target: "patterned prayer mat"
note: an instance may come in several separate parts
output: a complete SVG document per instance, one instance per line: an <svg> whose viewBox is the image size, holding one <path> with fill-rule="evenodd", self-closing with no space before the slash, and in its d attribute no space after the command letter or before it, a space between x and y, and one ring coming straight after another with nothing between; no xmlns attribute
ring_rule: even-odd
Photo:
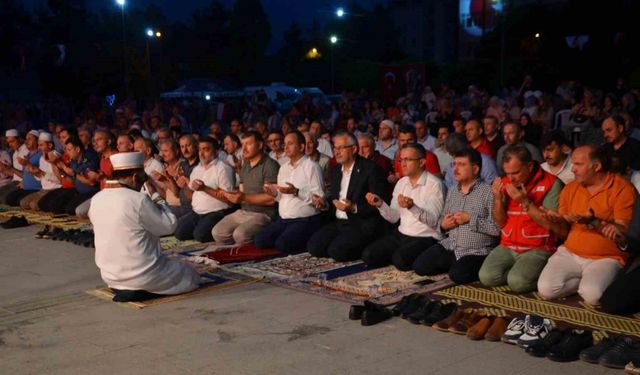
<svg viewBox="0 0 640 375"><path fill-rule="evenodd" d="M252 264L240 266L239 269L252 274L256 274L272 278L301 278L310 275L316 274L335 269L362 263L361 261L343 262L337 262L330 258L316 258L307 253L301 253L303 254L291 255L284 257Z"/></svg>
<svg viewBox="0 0 640 375"><path fill-rule="evenodd" d="M182 254L195 254L215 260L220 264L226 264L244 262L259 260L276 256L282 256L281 252L275 249L260 249L251 244L239 247L233 246L210 246L205 249L205 252L200 251L192 252L182 252Z"/></svg>
<svg viewBox="0 0 640 375"><path fill-rule="evenodd" d="M201 282L199 288L191 292L177 295L172 295L153 299L141 302L135 302L117 303L120 305L137 309L140 309L161 304L180 300L194 296L200 295L214 291L243 285L259 281L259 278L236 271L220 267L201 274ZM107 286L95 289L87 290L86 293L108 301L112 300L114 294Z"/></svg>
<svg viewBox="0 0 640 375"><path fill-rule="evenodd" d="M90 223L91 222L79 220L74 216L64 215L54 215L54 214L36 211L23 210L15 207L5 206L0 206L0 217L24 216L30 224L48 225L52 227L66 230L75 229L82 229L84 230L93 228Z"/></svg>
<svg viewBox="0 0 640 375"><path fill-rule="evenodd" d="M319 273L302 278L296 278L272 280L273 285L279 286L350 303L358 304L368 300L387 305L394 304L407 295L414 293L429 293L449 287L454 283L444 274L431 277L418 276L412 271L405 272L399 271L393 266L375 269L367 269L363 262L344 267Z"/></svg>
<svg viewBox="0 0 640 375"><path fill-rule="evenodd" d="M620 334L640 336L640 313L632 317L626 316L613 315L602 312L583 302L579 296L575 295L570 297L549 301L543 299L537 292L522 294L516 294L507 287L486 288L478 283L469 285L458 285L434 293L435 297L452 299L473 307L479 306L502 309L509 315L528 314L535 314L551 319L559 326L568 326L576 328L588 328L593 330L596 339L613 334Z"/></svg>
<svg viewBox="0 0 640 375"><path fill-rule="evenodd" d="M173 252L180 253L200 250L204 249L212 243L203 243L193 240L188 240L182 241L173 236L160 237L160 244L162 249L166 252Z"/></svg>

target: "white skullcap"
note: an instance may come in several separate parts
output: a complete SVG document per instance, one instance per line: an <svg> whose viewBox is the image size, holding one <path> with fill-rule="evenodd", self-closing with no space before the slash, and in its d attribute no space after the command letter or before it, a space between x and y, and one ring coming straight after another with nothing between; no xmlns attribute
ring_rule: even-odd
<svg viewBox="0 0 640 375"><path fill-rule="evenodd" d="M123 153L118 153L110 155L110 160L112 164L114 171L120 170L135 169L144 168L144 154L141 152L125 152Z"/></svg>
<svg viewBox="0 0 640 375"><path fill-rule="evenodd" d="M140 130L141 130L141 126L138 124L133 124L128 128L131 130L135 129Z"/></svg>
<svg viewBox="0 0 640 375"><path fill-rule="evenodd" d="M380 126L386 126L390 129L393 130L395 126L394 122L390 120L386 119L382 121L381 120Z"/></svg>
<svg viewBox="0 0 640 375"><path fill-rule="evenodd" d="M10 130L6 130L5 135L7 137L19 137L19 132L15 129L8 129Z"/></svg>
<svg viewBox="0 0 640 375"><path fill-rule="evenodd" d="M39 134L38 140L41 141L49 142L53 142L53 138L51 134L47 132L43 132Z"/></svg>
<svg viewBox="0 0 640 375"><path fill-rule="evenodd" d="M38 138L40 133L38 130L31 130L26 134L29 135L29 134L34 136L34 137Z"/></svg>

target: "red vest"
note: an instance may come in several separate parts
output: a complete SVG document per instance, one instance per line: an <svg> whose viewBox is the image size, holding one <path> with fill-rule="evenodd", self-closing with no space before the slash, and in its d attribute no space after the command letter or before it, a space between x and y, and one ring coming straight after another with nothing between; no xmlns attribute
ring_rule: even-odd
<svg viewBox="0 0 640 375"><path fill-rule="evenodd" d="M507 196L507 218L506 225L502 228L501 239L501 245L509 248L519 253L532 249L538 249L552 252L556 250L556 237L554 233L544 228L538 224L526 213L521 205ZM534 176L526 186L529 198L534 206L541 206L546 195L554 184L557 178L553 175L544 171L538 166ZM503 177L501 181L505 184L510 182L508 178Z"/></svg>

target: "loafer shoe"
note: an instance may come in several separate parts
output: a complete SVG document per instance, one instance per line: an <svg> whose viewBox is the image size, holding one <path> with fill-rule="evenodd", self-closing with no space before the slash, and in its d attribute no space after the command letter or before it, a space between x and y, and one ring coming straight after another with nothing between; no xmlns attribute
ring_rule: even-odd
<svg viewBox="0 0 640 375"><path fill-rule="evenodd" d="M366 308L362 305L351 305L349 312L349 319L352 320L358 320L362 319L363 314Z"/></svg>
<svg viewBox="0 0 640 375"><path fill-rule="evenodd" d="M407 319L409 315L416 311L429 300L425 295L418 295L418 296L410 301L405 307L402 311L400 315L403 319Z"/></svg>
<svg viewBox="0 0 640 375"><path fill-rule="evenodd" d="M615 345L614 345L598 359L598 363L603 366L611 368L622 369L631 361L631 357L639 350L640 346L637 341L627 336L625 336L618 339Z"/></svg>
<svg viewBox="0 0 640 375"><path fill-rule="evenodd" d="M405 296L393 307L391 311L394 316L400 316L402 312L408 305L413 300L420 296L420 294L416 293L415 293Z"/></svg>
<svg viewBox="0 0 640 375"><path fill-rule="evenodd" d="M509 319L505 317L496 317L491 325L487 331L484 337L485 340L494 342L496 341L500 341L505 332L506 332Z"/></svg>
<svg viewBox="0 0 640 375"><path fill-rule="evenodd" d="M568 331L564 329L554 329L542 339L532 343L525 349L525 352L530 355L536 357L545 357L551 348L562 340L564 336Z"/></svg>
<svg viewBox="0 0 640 375"><path fill-rule="evenodd" d="M578 361L580 352L586 348L593 346L593 338L591 330L577 331L573 330L566 334L564 336L560 342L550 348L546 356L548 359L559 362ZM623 364L621 368L625 368Z"/></svg>
<svg viewBox="0 0 640 375"><path fill-rule="evenodd" d="M526 349L529 345L542 339L551 331L553 327L551 321L536 315L528 315L525 319L525 325L523 334L519 337L517 341L517 345L521 347Z"/></svg>
<svg viewBox="0 0 640 375"><path fill-rule="evenodd" d="M365 309L362 316L361 321L361 326L369 326L374 325L387 320L393 316L391 312L388 308L384 308L380 309L375 309L377 310L369 309Z"/></svg>
<svg viewBox="0 0 640 375"><path fill-rule="evenodd" d="M480 312L471 312L467 314L455 324L449 327L448 331L455 334L466 335L469 329L479 322L482 319L487 315Z"/></svg>
<svg viewBox="0 0 640 375"><path fill-rule="evenodd" d="M605 337L599 341L596 345L585 349L580 352L579 357L581 360L590 363L597 364L600 357L612 348L617 342L617 338L613 337Z"/></svg>
<svg viewBox="0 0 640 375"><path fill-rule="evenodd" d="M507 329L501 339L504 342L510 344L516 344L518 339L524 334L525 325L525 321L526 317L524 316L520 316L513 318L507 327Z"/></svg>
<svg viewBox="0 0 640 375"><path fill-rule="evenodd" d="M47 225L40 231L35 234L35 238L40 239L44 239L46 234L47 236L50 232L50 227Z"/></svg>
<svg viewBox="0 0 640 375"><path fill-rule="evenodd" d="M431 326L439 331L448 332L449 328L458 322L465 314L466 310L462 308L458 308L447 317L447 318L437 322Z"/></svg>
<svg viewBox="0 0 640 375"><path fill-rule="evenodd" d="M426 300L424 304L415 311L407 316L407 320L413 324L421 324L427 316L433 309L437 304L441 303L437 301Z"/></svg>
<svg viewBox="0 0 640 375"><path fill-rule="evenodd" d="M494 317L486 316L482 318L475 324L468 329L466 335L469 339L474 340L480 340L484 339L484 337L489 328L493 324Z"/></svg>
<svg viewBox="0 0 640 375"><path fill-rule="evenodd" d="M458 307L456 303L450 303L444 304L440 303L435 304L430 313L420 322L425 325L432 326L433 324L449 317Z"/></svg>

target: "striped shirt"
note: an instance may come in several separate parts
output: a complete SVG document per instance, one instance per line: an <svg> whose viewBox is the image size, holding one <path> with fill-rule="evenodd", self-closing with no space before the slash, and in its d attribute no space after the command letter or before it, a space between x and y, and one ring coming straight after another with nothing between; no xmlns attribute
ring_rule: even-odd
<svg viewBox="0 0 640 375"><path fill-rule="evenodd" d="M446 237L439 243L446 249L454 252L457 259L467 255L487 255L499 242L500 227L495 222L492 215L494 202L491 186L484 182L478 180L470 189L468 194L463 194L458 186L449 189L446 199L444 209L440 218L441 223L446 214L452 214L463 211L469 213L471 219L468 223L458 226L446 232Z"/></svg>

